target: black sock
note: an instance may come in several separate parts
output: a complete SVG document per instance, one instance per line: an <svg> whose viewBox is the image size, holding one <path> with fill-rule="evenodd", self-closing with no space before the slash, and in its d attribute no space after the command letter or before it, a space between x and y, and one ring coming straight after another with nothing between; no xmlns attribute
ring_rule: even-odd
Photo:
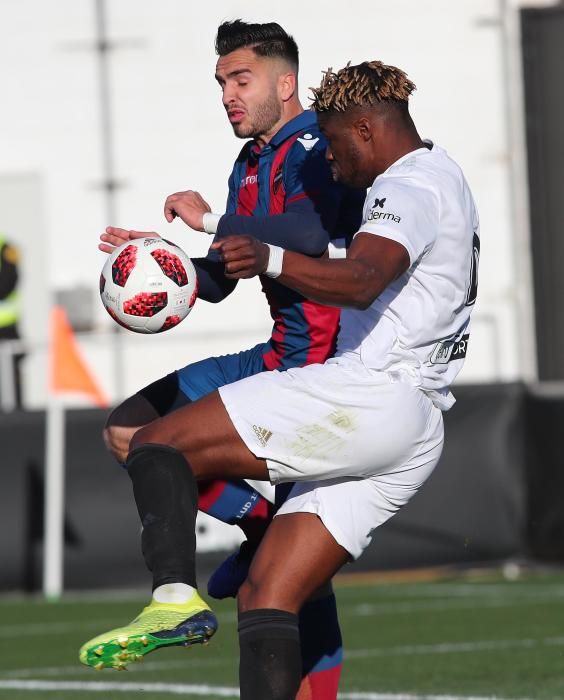
<svg viewBox="0 0 564 700"><path fill-rule="evenodd" d="M240 700L295 700L301 681L301 661L298 616L288 612L272 609L257 609L239 614L240 672Z"/></svg>
<svg viewBox="0 0 564 700"><path fill-rule="evenodd" d="M142 537L142 551L148 568L153 574L153 590L163 584L181 582L196 587L195 562L196 535L195 530L198 496L197 485L189 464L180 452L167 446L147 444L133 450L128 456L126 466L133 485L134 496L143 528Z"/></svg>

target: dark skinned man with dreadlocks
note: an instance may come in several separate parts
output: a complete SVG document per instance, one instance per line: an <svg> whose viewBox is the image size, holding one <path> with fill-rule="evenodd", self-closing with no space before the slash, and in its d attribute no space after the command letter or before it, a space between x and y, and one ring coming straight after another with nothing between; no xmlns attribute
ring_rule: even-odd
<svg viewBox="0 0 564 700"><path fill-rule="evenodd" d="M297 614L304 603L348 561L361 555L376 528L396 513L418 490L432 472L441 454L443 439L442 412L455 403L449 387L464 362L476 288L479 247L478 218L470 190L458 165L439 147L420 138L408 111L408 99L415 87L402 70L374 61L326 73L312 104L329 144L326 155L336 180L357 187L371 187L364 206L363 221L344 259L314 259L243 236L226 238L214 244L225 263L226 276L237 279L266 274L307 297L343 308L336 356L322 364L253 376L225 387L137 431L126 463L142 523L144 557L154 577L194 585L195 536L188 543L186 533L194 532L198 479L242 478L296 483L268 530L238 596L241 700L293 700L300 685L300 656ZM163 643L186 644L212 634L215 620L203 602L200 611L186 619L171 609L167 623L140 637L134 623L96 638L84 646L80 657L89 665L115 666L135 660ZM256 437L267 429L269 441Z"/></svg>

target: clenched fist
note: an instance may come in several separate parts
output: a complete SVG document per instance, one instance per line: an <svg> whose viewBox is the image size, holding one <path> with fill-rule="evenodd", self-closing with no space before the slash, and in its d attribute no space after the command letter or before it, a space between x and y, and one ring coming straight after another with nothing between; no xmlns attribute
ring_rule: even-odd
<svg viewBox="0 0 564 700"><path fill-rule="evenodd" d="M212 244L211 249L217 250L225 266L225 276L232 279L250 278L265 272L268 264L270 251L268 245L250 236L241 235L239 236L229 236Z"/></svg>

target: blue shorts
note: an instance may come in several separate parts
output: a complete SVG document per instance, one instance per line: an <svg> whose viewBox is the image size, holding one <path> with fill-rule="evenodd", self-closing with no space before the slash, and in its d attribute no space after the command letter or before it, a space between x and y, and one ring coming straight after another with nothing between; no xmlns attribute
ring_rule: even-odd
<svg viewBox="0 0 564 700"><path fill-rule="evenodd" d="M248 350L233 354L209 358L196 362L176 371L179 388L192 402L225 385L267 370L263 361L263 354L268 351L268 346L264 344L259 344Z"/></svg>

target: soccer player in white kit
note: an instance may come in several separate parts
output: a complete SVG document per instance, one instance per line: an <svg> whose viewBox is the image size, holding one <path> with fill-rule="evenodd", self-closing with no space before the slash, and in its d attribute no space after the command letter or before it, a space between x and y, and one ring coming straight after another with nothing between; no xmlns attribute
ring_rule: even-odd
<svg viewBox="0 0 564 700"><path fill-rule="evenodd" d="M154 601L131 624L90 640L81 651L81 660L89 665L119 667L162 645L201 642L216 629L212 613L195 591L195 544L196 480L222 477L297 482L269 528L239 594L240 683L242 700L293 700L301 683L297 611L347 560L358 557L369 543L373 532L413 496L435 468L443 446L443 414L455 401L448 388L463 364L469 333L470 313L476 297L479 236L476 206L461 170L442 148L420 138L408 112L408 99L415 86L400 69L374 61L326 73L312 104L330 144L326 155L336 179L354 187L371 187L364 208L363 222L344 257L315 259L268 245L247 236L230 237L214 244L225 262L225 275L238 279L264 273L311 299L343 307L336 357L322 364L261 374L238 381L139 430L133 439L127 465L143 527L143 554L160 592L171 594L168 603Z"/></svg>

